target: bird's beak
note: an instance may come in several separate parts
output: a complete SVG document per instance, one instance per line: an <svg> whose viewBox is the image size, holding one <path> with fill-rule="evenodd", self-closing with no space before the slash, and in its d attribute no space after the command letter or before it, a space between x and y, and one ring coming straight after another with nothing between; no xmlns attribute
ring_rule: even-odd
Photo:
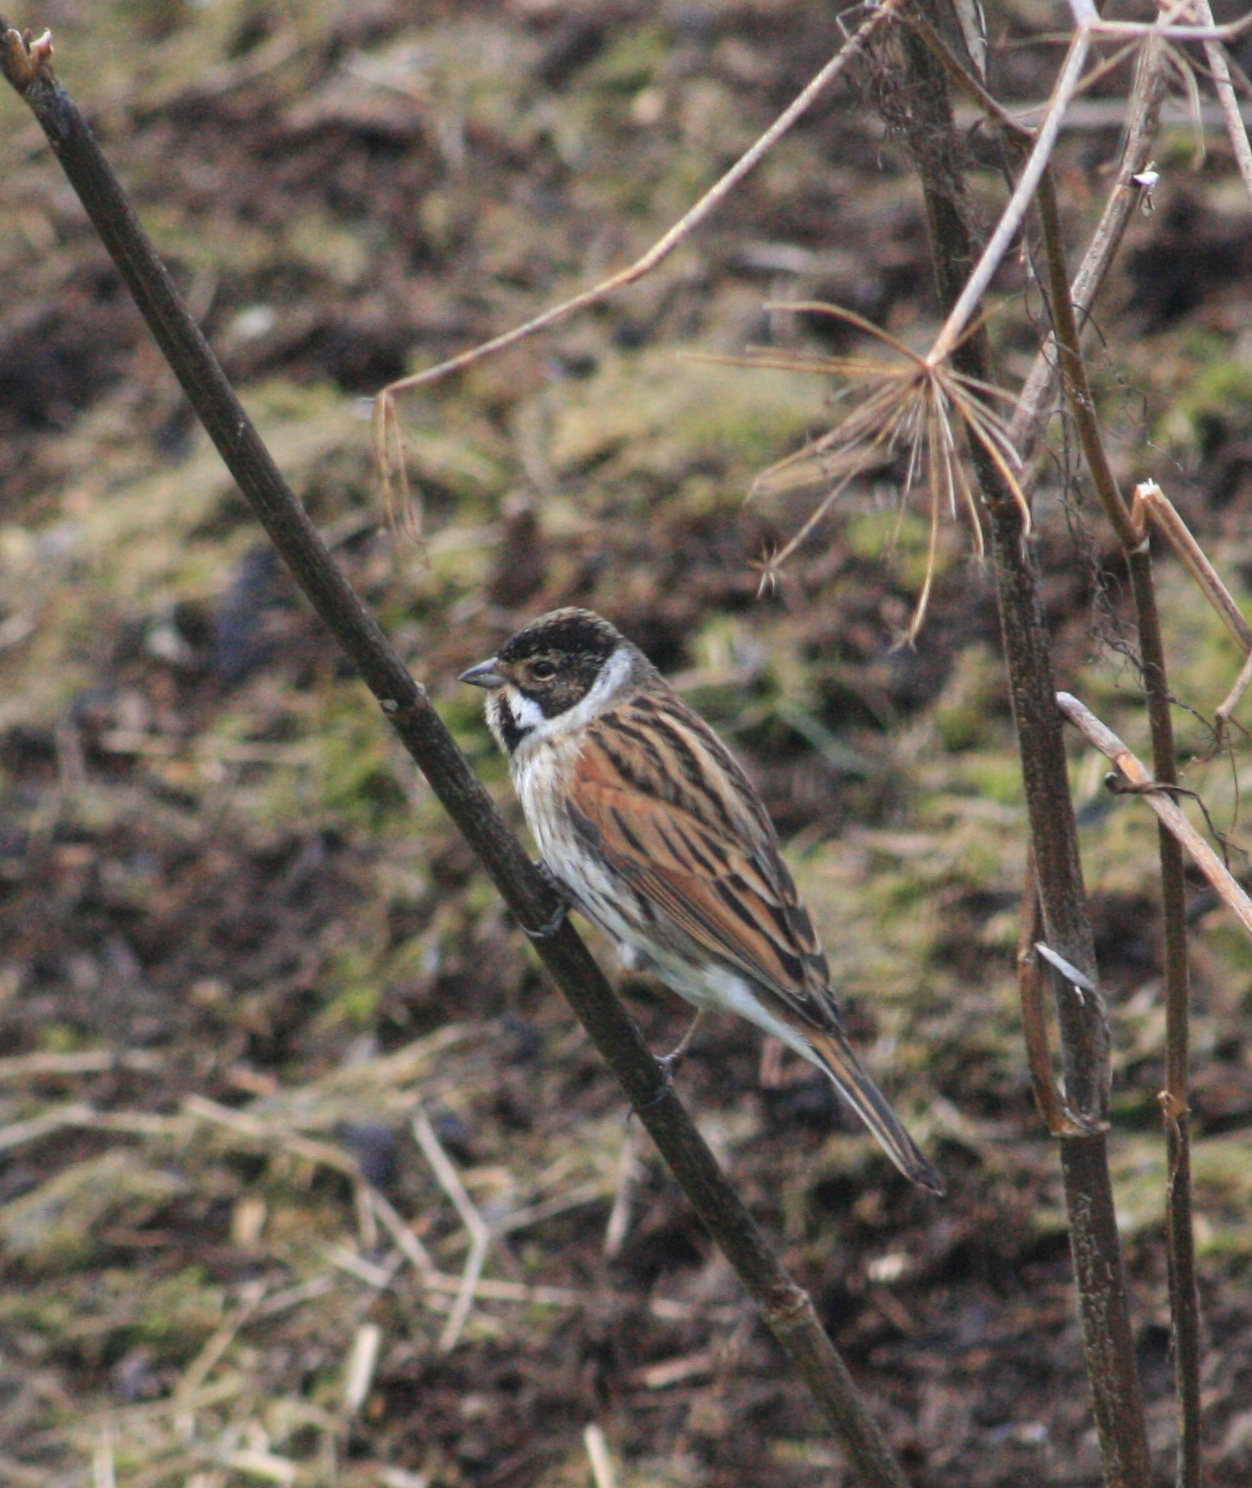
<svg viewBox="0 0 1252 1488"><path fill-rule="evenodd" d="M506 685L507 679L498 669L497 658L492 657L463 672L457 679L461 682L486 689L494 689Z"/></svg>

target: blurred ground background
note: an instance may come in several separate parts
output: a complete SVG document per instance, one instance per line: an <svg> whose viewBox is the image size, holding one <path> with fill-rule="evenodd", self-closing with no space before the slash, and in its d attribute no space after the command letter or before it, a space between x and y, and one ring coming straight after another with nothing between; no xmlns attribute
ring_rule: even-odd
<svg viewBox="0 0 1252 1488"><path fill-rule="evenodd" d="M13 18L55 31L58 69L80 99L286 473L501 801L517 816L473 695L453 680L528 616L565 602L602 609L656 659L734 745L761 786L826 939L856 1037L951 1186L942 1202L909 1188L804 1070L762 1088L757 1034L731 1021L705 1025L677 1078L694 1111L846 1354L920 1488L1098 1482L1054 1152L1030 1101L1012 973L1025 827L988 580L960 531L946 537L929 620L914 650L895 646L921 588L925 527L895 508L891 471L851 492L762 598L754 566L810 509L803 493L744 504L751 477L831 417L823 380L688 359L763 344L846 350L847 333L763 311L767 299L835 299L921 345L934 320L917 185L870 107L867 72L813 113L683 252L613 304L405 404L429 553L387 535L371 495L367 400L383 382L499 332L634 257L742 150L839 42L837 8L819 2L400 4L389 0L50 0ZM483 877L278 565L198 429L29 115L0 94L0 998L0 1482L23 1484L575 1485L591 1481L583 1428L601 1426L623 1485L844 1482L838 1453ZM1243 599L1252 573L1252 220L1221 137L1197 166L1191 129L1164 133L1155 214L1139 218L1098 316L1097 374L1124 478L1158 477ZM1104 763L1075 750L1074 779L1116 1047L1115 1162L1154 1450L1169 1482L1173 1427L1162 1241L1161 1030L1151 816L1101 792ZM1234 1486L1252 1475L1252 1065L1252 951L1199 884L1194 889L1196 1171L1211 1483ZM1063 437L1038 504L1060 677L1142 749L1144 738L1116 562L1101 524L1067 485ZM1206 762L1208 716L1239 670L1236 650L1178 568L1161 575L1189 778L1238 845L1248 751ZM419 1105L493 1234L480 1296L454 1350L440 1352L453 1283L424 1284L352 1184L354 1164L412 1227L441 1277L460 1275L470 1237L410 1128ZM1075 244L1091 227L1117 147L1115 75L1064 139L1060 169ZM994 81L1019 102L1045 96L1056 49L1022 43L1062 21L1046 4L996 1ZM993 331L1009 376L1028 367L1039 308L1016 262ZM626 978L623 987L655 1048L676 1040L685 1015L658 987ZM995 155L972 135L973 190L989 216L1001 186Z"/></svg>

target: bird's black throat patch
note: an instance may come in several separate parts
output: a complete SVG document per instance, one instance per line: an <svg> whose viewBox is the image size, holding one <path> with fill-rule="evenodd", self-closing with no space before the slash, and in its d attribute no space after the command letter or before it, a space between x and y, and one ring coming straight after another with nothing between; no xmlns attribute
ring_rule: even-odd
<svg viewBox="0 0 1252 1488"><path fill-rule="evenodd" d="M500 692L493 696L489 705L493 711L494 717L500 740L507 754L511 757L524 737L532 731L532 727L524 727L517 721L506 693Z"/></svg>

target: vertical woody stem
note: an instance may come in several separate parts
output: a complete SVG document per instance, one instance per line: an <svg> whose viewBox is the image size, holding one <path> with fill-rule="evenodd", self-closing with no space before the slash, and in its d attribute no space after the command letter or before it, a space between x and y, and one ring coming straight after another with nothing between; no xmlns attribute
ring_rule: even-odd
<svg viewBox="0 0 1252 1488"><path fill-rule="evenodd" d="M1189 977L1184 870L1182 847L1162 823L1157 823L1163 915L1166 1016L1166 1081L1160 1097L1166 1134L1168 1166L1166 1237L1180 1427L1178 1488L1202 1488L1199 1307L1193 1226L1188 1099L1189 1071ZM1153 749L1154 773L1159 783L1176 784L1178 777L1164 655L1148 540L1129 559Z"/></svg>
<svg viewBox="0 0 1252 1488"><path fill-rule="evenodd" d="M972 457L989 519L1001 621L1045 929L1049 945L1095 984L1094 941L1086 903L1060 718L1055 704L1049 646L1033 549L1025 538L1022 513L992 461L974 440ZM1148 1488L1150 1465L1104 1132L1063 1137L1060 1148L1087 1362L1105 1477L1111 1488ZM974 258L945 75L921 38L905 30L901 36L907 90L888 100L921 172L940 306L947 313L959 301ZM1056 978L1067 1102L1080 1116L1096 1124L1105 1114L1108 1082L1107 1030L1099 1001ZM995 379L986 335L979 329L952 349L957 370L991 383ZM940 0L914 0L922 14L938 24Z"/></svg>
<svg viewBox="0 0 1252 1488"><path fill-rule="evenodd" d="M1180 1425L1178 1488L1199 1488L1202 1480L1199 1366L1199 1310L1193 1235L1188 1115L1189 981L1184 866L1181 846L1163 825L1157 826L1164 935L1164 972L1166 1015L1166 1081L1161 1100L1167 1140L1168 1172L1166 1235ZM1040 191L1039 208L1044 235L1050 300L1065 393L1098 497L1122 547L1128 565L1135 608L1156 778L1162 784L1179 783L1164 647L1153 577L1149 525L1128 506L1117 487L1105 450L1084 361L1070 293L1064 244L1054 194ZM1141 59L1138 77L1156 75L1150 55Z"/></svg>

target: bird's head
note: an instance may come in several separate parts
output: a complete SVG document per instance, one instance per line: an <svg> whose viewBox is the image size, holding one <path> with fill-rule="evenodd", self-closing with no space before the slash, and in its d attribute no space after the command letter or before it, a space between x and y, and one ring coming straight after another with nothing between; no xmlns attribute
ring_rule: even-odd
<svg viewBox="0 0 1252 1488"><path fill-rule="evenodd" d="M486 719L502 749L511 756L526 737L550 735L589 720L610 705L644 659L608 621L588 610L568 608L547 613L506 640L496 655L462 673L459 680L487 690Z"/></svg>

